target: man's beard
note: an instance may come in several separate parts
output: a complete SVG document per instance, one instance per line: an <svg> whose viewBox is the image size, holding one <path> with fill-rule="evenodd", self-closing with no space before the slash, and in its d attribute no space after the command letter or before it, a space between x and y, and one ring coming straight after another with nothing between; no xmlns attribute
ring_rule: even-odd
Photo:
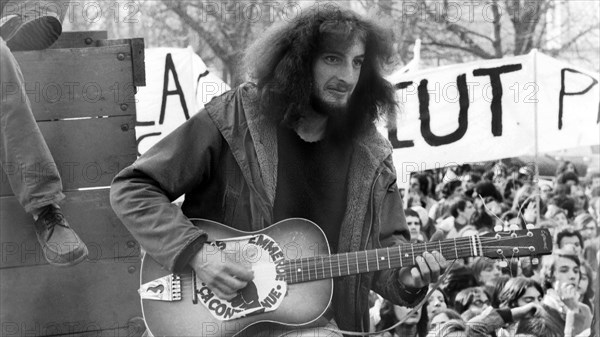
<svg viewBox="0 0 600 337"><path fill-rule="evenodd" d="M328 117L327 124L326 136L335 142L342 143L346 143L350 141L358 134L359 124L361 124L360 117L355 110L351 108L349 103L342 106L333 105L325 101L313 93L311 96L311 106L317 113Z"/></svg>

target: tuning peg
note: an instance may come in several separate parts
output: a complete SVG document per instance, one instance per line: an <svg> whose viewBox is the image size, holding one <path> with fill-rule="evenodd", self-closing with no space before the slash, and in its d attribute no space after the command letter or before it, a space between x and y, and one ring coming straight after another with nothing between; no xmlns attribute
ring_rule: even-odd
<svg viewBox="0 0 600 337"><path fill-rule="evenodd" d="M501 268L505 268L508 267L508 262L503 260L501 262L500 260L498 264Z"/></svg>
<svg viewBox="0 0 600 337"><path fill-rule="evenodd" d="M497 232L502 232L504 228L503 227L502 225L498 225L494 226L494 231Z"/></svg>
<svg viewBox="0 0 600 337"><path fill-rule="evenodd" d="M529 230L531 230L535 228L535 225L530 223L526 225L526 229Z"/></svg>
<svg viewBox="0 0 600 337"><path fill-rule="evenodd" d="M513 231L518 230L520 229L518 225L514 224L510 225L510 230Z"/></svg>
<svg viewBox="0 0 600 337"><path fill-rule="evenodd" d="M538 265L539 263L539 259L537 258L532 258L531 261L532 265Z"/></svg>

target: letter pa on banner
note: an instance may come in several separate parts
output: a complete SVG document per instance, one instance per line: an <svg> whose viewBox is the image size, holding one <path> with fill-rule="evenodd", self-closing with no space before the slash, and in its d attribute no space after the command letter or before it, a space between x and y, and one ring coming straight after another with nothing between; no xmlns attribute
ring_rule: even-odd
<svg viewBox="0 0 600 337"><path fill-rule="evenodd" d="M396 122L396 128L380 129L393 144L395 167L405 180L410 172L450 166L464 163L485 161L553 151L574 147L600 144L600 123L599 74L583 70L535 51L527 55L455 65L388 76L388 80L395 86L398 100L402 107Z"/></svg>
<svg viewBox="0 0 600 337"><path fill-rule="evenodd" d="M229 90L229 86L216 76L210 72L200 57L191 48L151 48L145 50L146 87L140 87L136 97L137 101L136 105L137 111L136 133L138 153L140 155L200 110L213 98Z"/></svg>

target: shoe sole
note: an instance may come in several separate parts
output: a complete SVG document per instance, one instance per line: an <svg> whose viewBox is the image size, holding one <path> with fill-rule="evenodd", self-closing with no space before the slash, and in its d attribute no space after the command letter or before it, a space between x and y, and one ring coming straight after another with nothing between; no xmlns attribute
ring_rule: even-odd
<svg viewBox="0 0 600 337"><path fill-rule="evenodd" d="M59 38L62 31L62 27L59 20L50 16L42 17L26 22L14 32L13 36L6 41L7 45L11 50L16 51L43 50L51 46Z"/></svg>

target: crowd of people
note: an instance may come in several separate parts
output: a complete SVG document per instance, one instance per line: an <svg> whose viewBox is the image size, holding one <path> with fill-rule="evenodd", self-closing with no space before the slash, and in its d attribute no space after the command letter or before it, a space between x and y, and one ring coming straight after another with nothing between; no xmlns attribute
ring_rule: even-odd
<svg viewBox="0 0 600 337"><path fill-rule="evenodd" d="M547 228L554 238L553 254L537 258L527 257L494 260L484 257L456 260L439 287L430 286L430 293L423 307L414 309L394 305L371 292L371 326L373 331L383 331L382 336L423 337L466 336L574 336L598 336L598 326L593 312L598 309L597 278L600 241L598 226L600 214L600 172L590 172L582 176L573 163L566 161L559 165L552 179L538 179L531 169L498 161L485 166L465 166L445 170L420 172L412 175L407 193L406 219L412 242L425 242L437 231L442 231L447 239L493 232L538 228Z"/></svg>

